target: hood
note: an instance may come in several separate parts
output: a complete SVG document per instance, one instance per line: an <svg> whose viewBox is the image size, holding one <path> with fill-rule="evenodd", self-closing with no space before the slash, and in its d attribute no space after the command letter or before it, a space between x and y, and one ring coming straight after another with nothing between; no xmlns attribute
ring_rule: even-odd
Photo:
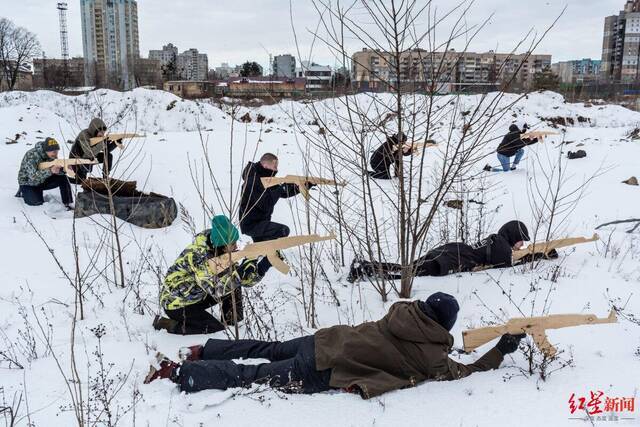
<svg viewBox="0 0 640 427"><path fill-rule="evenodd" d="M519 134L520 130L519 127L517 125L513 124L509 126L509 132L518 132Z"/></svg>
<svg viewBox="0 0 640 427"><path fill-rule="evenodd" d="M47 145L47 140L45 139L46 140L39 141L35 144L34 149L44 158L48 158L48 156L46 153L45 149Z"/></svg>
<svg viewBox="0 0 640 427"><path fill-rule="evenodd" d="M428 317L419 307L419 300L408 304L396 303L396 307L390 314L388 320L389 331L400 340L419 343L424 343L429 342L439 344L453 345L453 337L449 332L434 320Z"/></svg>
<svg viewBox="0 0 640 427"><path fill-rule="evenodd" d="M97 136L98 132L102 129L106 129L106 126L104 122L99 118L95 118L93 119L92 119L89 125L88 130L91 136L93 137Z"/></svg>
<svg viewBox="0 0 640 427"><path fill-rule="evenodd" d="M526 225L519 221L510 221L503 225L498 232L499 235L506 239L511 246L512 246L519 241L529 241L530 239L528 231Z"/></svg>
<svg viewBox="0 0 640 427"><path fill-rule="evenodd" d="M248 162L243 170L242 175L243 179L246 180L250 173L253 172L257 174L259 178L265 177L269 177L276 176L277 172L265 168L258 162Z"/></svg>

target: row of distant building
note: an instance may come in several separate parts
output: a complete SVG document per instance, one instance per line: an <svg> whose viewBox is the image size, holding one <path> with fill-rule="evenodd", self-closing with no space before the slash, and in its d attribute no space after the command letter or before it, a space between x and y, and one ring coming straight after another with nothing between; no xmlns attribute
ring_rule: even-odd
<svg viewBox="0 0 640 427"><path fill-rule="evenodd" d="M248 76L242 76L242 65L231 66L226 63L210 69L207 55L193 48L180 52L177 46L170 43L159 49L150 51L147 58L140 58L137 5L136 0L81 0L83 57L64 60L40 58L34 60L32 81L18 86L23 89L59 86L60 74L64 71L65 86L108 87L124 90L144 86L169 89L182 95L185 89L197 87L203 94L223 91L230 83L267 82L271 86L288 82L293 92L307 92L331 90L338 77L343 81L347 80L353 90L386 90L390 82L399 81L425 86L436 84L440 92L449 92L472 86L503 86L508 83L511 89L532 89L536 74L550 72L557 75L560 83L585 84L602 81L613 82L637 82L640 63L640 0L627 0L623 10L617 15L606 17L601 60L583 59L553 63L551 55L527 53L523 54L501 53L491 51L482 53L449 51L433 52L414 48L402 53L399 68L388 54L366 48L352 55L349 68L333 69L329 66L305 61L297 63L295 56L288 54L277 55L270 60L268 76L263 78L264 71L258 63L258 72ZM214 90L211 82L217 82Z"/></svg>

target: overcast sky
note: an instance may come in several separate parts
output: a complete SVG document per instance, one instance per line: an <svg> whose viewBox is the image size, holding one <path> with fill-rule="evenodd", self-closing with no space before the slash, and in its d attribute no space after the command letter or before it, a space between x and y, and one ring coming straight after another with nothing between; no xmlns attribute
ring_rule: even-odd
<svg viewBox="0 0 640 427"><path fill-rule="evenodd" d="M210 68L217 66L223 61L233 65L251 59L267 66L269 54L291 53L297 55L289 10L289 0L138 0L139 25L141 56L147 57L149 49L157 49L172 41L181 51L194 47L208 54ZM548 27L566 6L568 10L535 52L553 54L553 61L590 57L600 59L604 16L617 14L626 0L477 0L466 18L467 25L478 24L493 14L491 20L469 46L469 51L510 51L521 38L531 29L540 33ZM0 10L0 14L36 33L48 57L60 57L60 42L56 0L0 0L5 5ZM318 15L310 0L292 0L292 14L302 57L308 57L312 39L311 34L318 25ZM82 56L81 24L79 14L80 0L70 0L68 6L68 24L70 52L72 56ZM313 58L316 62L334 65L335 59L319 42L313 49ZM434 0L442 13L458 0ZM353 16L361 19L364 25L372 21L363 10L355 8ZM358 49L362 46L355 42L353 47ZM342 0L343 5L350 0Z"/></svg>

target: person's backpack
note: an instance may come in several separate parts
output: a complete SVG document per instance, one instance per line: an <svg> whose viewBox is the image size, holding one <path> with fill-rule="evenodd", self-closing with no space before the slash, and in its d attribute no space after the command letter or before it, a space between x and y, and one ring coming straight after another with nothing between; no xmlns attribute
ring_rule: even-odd
<svg viewBox="0 0 640 427"><path fill-rule="evenodd" d="M567 156L569 160L570 159L576 159L583 158L587 156L587 153L583 150L578 150L575 152L569 151Z"/></svg>

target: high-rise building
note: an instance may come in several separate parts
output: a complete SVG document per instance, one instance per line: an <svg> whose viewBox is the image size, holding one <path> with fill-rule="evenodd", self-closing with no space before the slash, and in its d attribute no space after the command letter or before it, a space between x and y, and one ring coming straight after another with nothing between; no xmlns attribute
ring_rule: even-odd
<svg viewBox="0 0 640 427"><path fill-rule="evenodd" d="M279 77L294 78L296 75L296 61L295 57L289 54L275 56L273 60L273 74L275 77Z"/></svg>
<svg viewBox="0 0 640 427"><path fill-rule="evenodd" d="M135 64L139 56L139 44L137 2L133 0L80 0L85 68L85 83L88 87L92 85L113 87L125 90L135 88Z"/></svg>
<svg viewBox="0 0 640 427"><path fill-rule="evenodd" d="M177 56L177 72L181 79L185 80L200 81L207 80L208 72L208 58L206 54L199 53L197 49L192 48L185 51Z"/></svg>
<svg viewBox="0 0 640 427"><path fill-rule="evenodd" d="M149 59L154 59L160 61L161 66L165 66L173 62L175 63L177 60L178 52L178 48L171 43L163 46L162 50L150 50L148 55Z"/></svg>
<svg viewBox="0 0 640 427"><path fill-rule="evenodd" d="M552 64L551 68L554 73L558 75L562 83L583 83L596 81L600 78L601 60L586 59L563 61Z"/></svg>
<svg viewBox="0 0 640 427"><path fill-rule="evenodd" d="M640 58L640 0L628 0L623 9L616 15L605 17L603 39L601 73L604 78L612 81L623 82L631 82L637 80L639 76Z"/></svg>

